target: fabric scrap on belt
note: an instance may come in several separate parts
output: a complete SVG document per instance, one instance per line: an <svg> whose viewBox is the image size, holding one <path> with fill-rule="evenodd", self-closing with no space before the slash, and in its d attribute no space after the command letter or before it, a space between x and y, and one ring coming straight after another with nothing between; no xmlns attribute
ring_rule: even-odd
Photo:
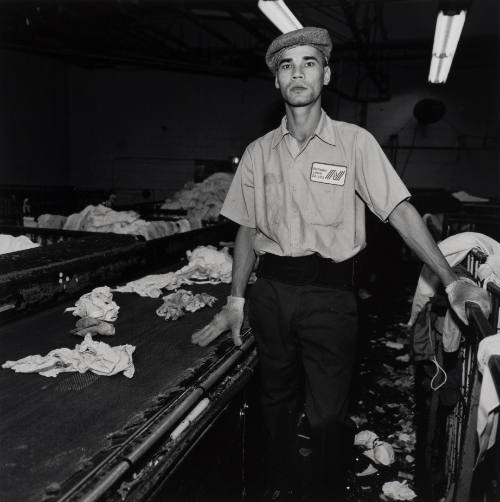
<svg viewBox="0 0 500 502"><path fill-rule="evenodd" d="M164 274L149 275L116 288L112 291L123 292L132 292L144 297L158 298L161 294L162 289L173 291L184 285L197 284L208 284L230 283L232 270L232 259L226 247L219 251L213 246L199 246L192 251L187 251L188 264L177 271Z"/></svg>
<svg viewBox="0 0 500 502"><path fill-rule="evenodd" d="M62 348L52 350L46 356L36 355L31 355L15 361L6 361L1 368L12 369L18 373L38 373L43 376L50 377L56 377L59 373L68 372L76 372L83 373L90 371L98 375L109 376L123 372L126 377L132 378L135 372L132 355L136 347L128 344L112 347L103 342L94 341L90 335L86 335L82 343L76 345L74 349Z"/></svg>
<svg viewBox="0 0 500 502"><path fill-rule="evenodd" d="M104 321L113 322L117 319L119 307L112 299L112 293L110 288L106 286L93 289L90 293L85 294L75 303L75 307L66 308L65 311L72 312L73 315L79 317L89 317Z"/></svg>
<svg viewBox="0 0 500 502"><path fill-rule="evenodd" d="M164 302L156 311L157 315L166 319L167 320L175 320L185 315L185 311L194 312L203 308L207 305L211 307L217 300L216 298L205 293L195 294L189 291L182 289L175 292L163 297Z"/></svg>

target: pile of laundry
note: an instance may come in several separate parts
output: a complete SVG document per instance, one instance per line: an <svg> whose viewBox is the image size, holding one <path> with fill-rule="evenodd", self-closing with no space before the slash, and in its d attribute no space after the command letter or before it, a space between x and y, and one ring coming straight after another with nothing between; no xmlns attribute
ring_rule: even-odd
<svg viewBox="0 0 500 502"><path fill-rule="evenodd" d="M56 377L59 373L70 372L84 373L90 371L99 375L109 376L124 372L124 376L132 379L135 369L132 358L135 347L129 344L111 347L107 343L92 340L91 334L87 334L81 344L77 344L74 349L61 348L50 351L46 356L31 355L16 361L6 361L1 368L11 369L18 373L37 373L46 377Z"/></svg>
<svg viewBox="0 0 500 502"><path fill-rule="evenodd" d="M93 289L92 291L81 296L79 300L75 303L75 307L66 308L64 312L72 312L73 316L80 317L76 324L76 328L71 332L74 334L84 336L89 333L110 336L115 334L115 329L113 323L118 317L119 306L112 300L113 296L110 288L106 286Z"/></svg>
<svg viewBox="0 0 500 502"><path fill-rule="evenodd" d="M39 244L33 242L27 237L22 235L14 237L14 236L6 234L0 234L0 254L5 254L19 251L32 248L39 247Z"/></svg>
<svg viewBox="0 0 500 502"><path fill-rule="evenodd" d="M187 251L188 264L176 271L162 274L149 275L121 286L114 289L114 291L126 293L135 293L145 297L157 298L161 296L163 288L172 291L177 289L184 285L197 284L209 284L231 283L232 259L226 247L219 250L213 246L199 246L192 251Z"/></svg>
<svg viewBox="0 0 500 502"><path fill-rule="evenodd" d="M458 266L472 250L477 250L486 257L486 261L478 267L477 274L483 288L487 287L488 283L492 282L500 286L500 243L488 236L477 232L461 232L443 240L438 245L449 264L453 267ZM419 278L413 299L410 318L407 326L414 326L419 315L431 298L436 295L440 284L439 278L432 272L428 266L424 264ZM441 330L443 334L443 344L445 352L453 352L458 349L462 335L459 323L455 319L455 315L448 310L444 318ZM471 278L460 277L470 282L474 282ZM460 271L455 271L460 275Z"/></svg>
<svg viewBox="0 0 500 502"><path fill-rule="evenodd" d="M163 237L177 233L188 231L196 227L189 219L183 218L173 221L165 221L161 220L149 221L143 220L136 211L116 211L106 206L100 204L95 206L91 205L84 208L81 212L72 214L67 217L59 215L47 214L40 215L37 219L37 227L42 228L51 228L67 230L113 233L137 235L143 236L146 240L150 240Z"/></svg>
<svg viewBox="0 0 500 502"><path fill-rule="evenodd" d="M164 209L183 209L188 211L188 218L195 218L206 221L217 220L224 200L233 178L233 174L221 172L217 172L199 183L188 182L184 187L171 198L167 199L161 207Z"/></svg>
<svg viewBox="0 0 500 502"><path fill-rule="evenodd" d="M180 317L184 316L186 312L194 312L207 306L211 307L218 299L205 293L193 294L192 292L182 289L180 289L175 292L163 297L163 303L156 311L157 315L164 318L166 320L176 320Z"/></svg>
<svg viewBox="0 0 500 502"><path fill-rule="evenodd" d="M17 373L38 373L43 376L54 377L60 373L69 372L78 372L83 373L90 371L99 375L111 376L122 372L126 377L131 378L135 372L132 355L136 347L128 344L112 347L105 343L93 340L91 335L115 335L115 329L113 323L118 318L119 306L112 300L112 293L109 287L105 286L96 288L80 297L76 302L74 307L67 308L64 312L70 312L79 319L72 333L85 337L83 342L76 345L74 349L64 348L54 349L44 356L38 355L31 355L16 361L6 361L1 368L13 369Z"/></svg>

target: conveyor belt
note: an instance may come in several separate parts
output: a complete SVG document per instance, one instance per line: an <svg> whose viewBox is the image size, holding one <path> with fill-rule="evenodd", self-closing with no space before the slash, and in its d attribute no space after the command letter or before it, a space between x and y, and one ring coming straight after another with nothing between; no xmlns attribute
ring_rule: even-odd
<svg viewBox="0 0 500 502"><path fill-rule="evenodd" d="M202 244L216 244L223 240L233 240L236 226L227 222L215 225L145 242L136 240L133 236L113 234L97 234L63 242L41 248L30 249L0 256L0 321L11 319L21 313L48 305L57 301L63 301L84 290L88 290L107 281L121 280L126 277L145 275L146 271L156 269L175 262L179 258L185 256L186 251Z"/></svg>
<svg viewBox="0 0 500 502"><path fill-rule="evenodd" d="M84 473L99 457L105 455L146 417L154 413L161 401L181 392L206 366L234 348L230 342L223 340L207 348L202 348L190 343L191 332L208 322L221 305L228 292L228 285L186 287L196 292L205 291L221 299L214 307L191 313L176 321L165 321L155 315L155 310L161 303L161 299L142 298L134 294L115 294L114 298L120 307L115 336L101 339L111 345L132 344L136 346L134 357L136 372L132 380L120 375L105 377L88 374L62 374L55 378L48 378L35 374L15 374L12 370L0 369L0 407L2 414L0 429L0 448L2 453L0 495L2 501L41 501L51 491L57 496L65 480L77 477L79 468ZM45 354L52 349L65 346L71 348L82 339L68 333L77 319L62 310L71 304L62 304L55 307L10 323L0 328L0 362L17 359L32 354Z"/></svg>

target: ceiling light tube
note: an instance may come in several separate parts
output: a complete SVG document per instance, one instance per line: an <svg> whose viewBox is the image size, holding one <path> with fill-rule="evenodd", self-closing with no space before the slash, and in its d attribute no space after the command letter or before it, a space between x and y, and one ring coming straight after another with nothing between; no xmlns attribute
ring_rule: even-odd
<svg viewBox="0 0 500 502"><path fill-rule="evenodd" d="M445 83L448 76L461 33L464 25L466 14L466 10L461 10L458 14L446 15L442 10L438 14L436 24L430 69L428 80L432 83Z"/></svg>
<svg viewBox="0 0 500 502"><path fill-rule="evenodd" d="M283 34L303 27L302 25L291 11L286 5L283 0L258 0L258 7L262 12Z"/></svg>

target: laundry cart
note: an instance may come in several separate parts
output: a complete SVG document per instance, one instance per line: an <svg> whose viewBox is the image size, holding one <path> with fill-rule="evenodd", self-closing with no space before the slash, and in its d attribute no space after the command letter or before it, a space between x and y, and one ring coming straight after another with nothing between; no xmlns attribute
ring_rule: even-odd
<svg viewBox="0 0 500 502"><path fill-rule="evenodd" d="M456 351L448 353L443 350L443 328L447 302L444 295L438 295L431 300L422 314L420 328L426 332L433 357L417 363L417 383L417 398L417 490L424 500L444 500L448 502L466 502L470 500L499 501L500 456L498 440L478 462L479 445L477 428L482 376L478 369L477 355L479 343L497 332L500 288L490 282L487 288L490 293L493 309L488 321L475 303L467 303L467 315L470 326L460 325L460 344ZM478 267L487 257L478 250L472 250L467 256L463 264L471 278L477 278ZM499 354L489 358L488 364L496 389L487 391L498 393L500 389Z"/></svg>

